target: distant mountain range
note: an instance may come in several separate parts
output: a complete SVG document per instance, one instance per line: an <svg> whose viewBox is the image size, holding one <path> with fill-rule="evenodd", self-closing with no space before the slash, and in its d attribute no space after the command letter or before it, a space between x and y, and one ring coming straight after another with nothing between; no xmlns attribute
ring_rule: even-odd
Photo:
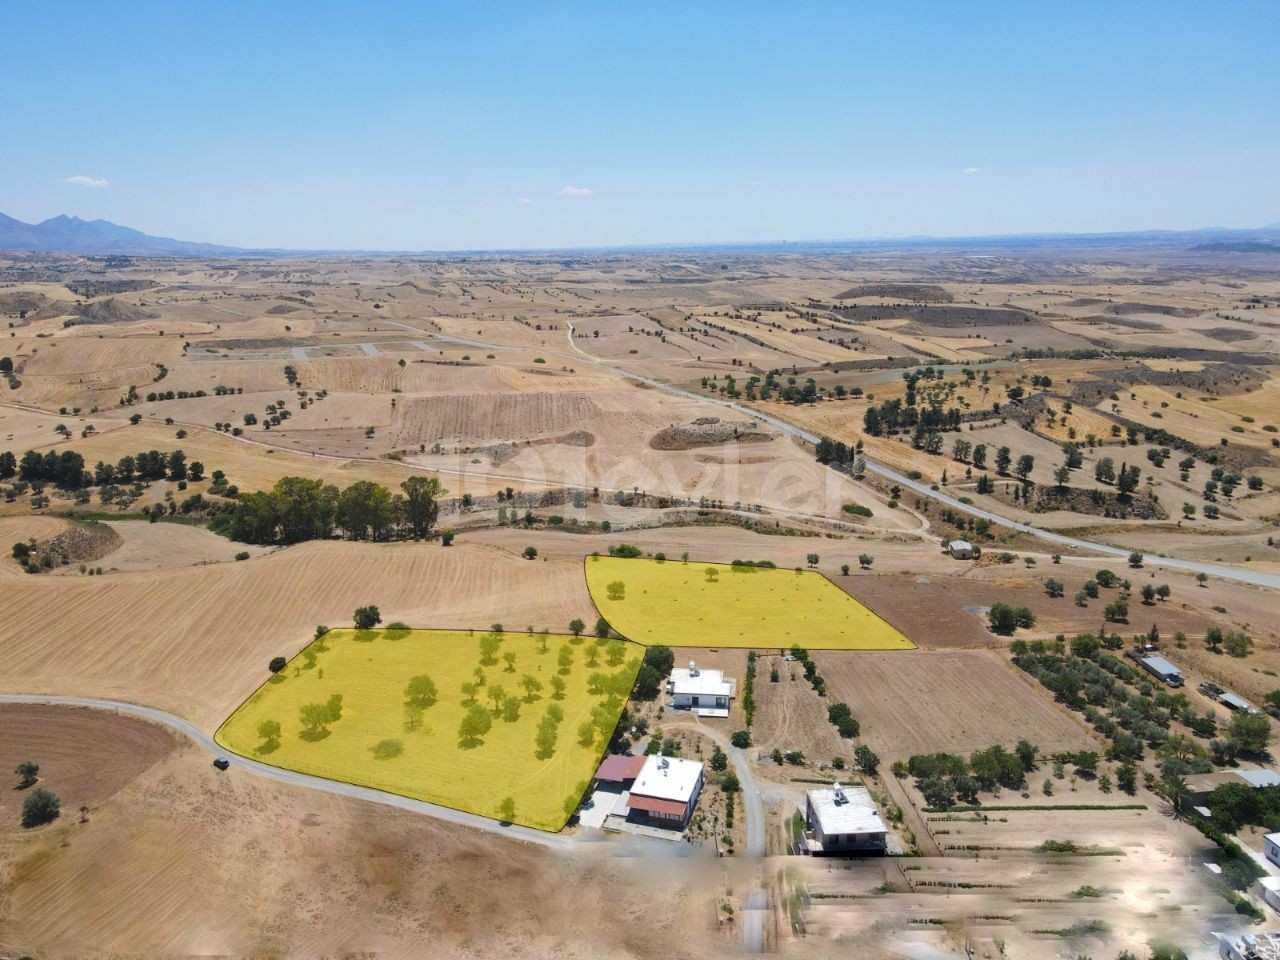
<svg viewBox="0 0 1280 960"><path fill-rule="evenodd" d="M36 224L29 224L0 213L0 249L97 255L175 256L184 257L231 255L241 253L238 248L149 236L139 231L103 220L86 221L74 216L61 215Z"/></svg>
<svg viewBox="0 0 1280 960"><path fill-rule="evenodd" d="M817 253L856 252L903 248L1024 252L1039 247L1059 246L1076 249L1135 247L1188 248L1196 251L1230 253L1267 253L1280 251L1280 222L1257 229L1211 228L1187 231L1143 231L1091 234L1027 234L969 237L934 237L926 236L787 242L684 243L571 248L580 252L637 252L764 253L776 251ZM207 257L314 255L422 253L431 251L258 250L156 237L104 220L86 221L74 216L60 215L36 224L29 224L0 213L0 250L91 255ZM454 251L458 253L501 252L553 252L557 251Z"/></svg>

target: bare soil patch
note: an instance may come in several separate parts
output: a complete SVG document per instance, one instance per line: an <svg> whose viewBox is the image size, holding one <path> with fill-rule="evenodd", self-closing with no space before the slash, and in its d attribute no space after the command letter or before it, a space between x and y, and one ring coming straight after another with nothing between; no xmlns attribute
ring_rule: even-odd
<svg viewBox="0 0 1280 960"><path fill-rule="evenodd" d="M161 726L99 710L37 704L0 704L0 769L8 776L20 762L33 761L40 766L37 785L53 791L62 801L61 819L75 819L82 804L91 807L113 795L137 776L170 753L176 746L176 738ZM21 831L18 814L26 791L11 789L0 789L0 834Z"/></svg>
<svg viewBox="0 0 1280 960"><path fill-rule="evenodd" d="M871 609L922 647L954 647L991 646L997 642L986 626L982 610L995 602L1025 604L1026 590L955 577L915 577L908 575L869 575L831 576L832 582Z"/></svg>

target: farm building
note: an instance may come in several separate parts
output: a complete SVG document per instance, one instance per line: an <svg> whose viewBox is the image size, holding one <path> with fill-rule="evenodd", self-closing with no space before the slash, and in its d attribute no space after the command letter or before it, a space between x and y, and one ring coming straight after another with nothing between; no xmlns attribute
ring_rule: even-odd
<svg viewBox="0 0 1280 960"><path fill-rule="evenodd" d="M1274 910L1280 911L1280 877L1270 876L1264 876L1259 881L1259 886L1261 890L1262 899Z"/></svg>
<svg viewBox="0 0 1280 960"><path fill-rule="evenodd" d="M1180 669L1163 657L1157 656L1147 656L1139 660L1140 665L1150 674L1171 687L1182 687L1184 679Z"/></svg>
<svg viewBox="0 0 1280 960"><path fill-rule="evenodd" d="M648 757L631 787L626 804L628 820L678 830L683 830L694 810L704 782L702 762L656 754Z"/></svg>
<svg viewBox="0 0 1280 960"><path fill-rule="evenodd" d="M1269 861L1275 865L1280 866L1280 833L1268 833L1264 838L1264 854Z"/></svg>
<svg viewBox="0 0 1280 960"><path fill-rule="evenodd" d="M613 754L605 757L597 769L593 779L597 784L604 783L611 783L629 786L639 774L643 768L647 758L643 755L639 756L624 754Z"/></svg>
<svg viewBox="0 0 1280 960"><path fill-rule="evenodd" d="M728 718L730 701L736 694L736 680L726 678L721 670L715 669L702 670L691 660L688 669L679 668L673 669L667 688L671 698L671 707L678 709L687 709L699 716Z"/></svg>
<svg viewBox="0 0 1280 960"><path fill-rule="evenodd" d="M947 549L950 556L956 559L972 559L975 555L975 551L973 546L969 541L961 540L953 540L948 545Z"/></svg>
<svg viewBox="0 0 1280 960"><path fill-rule="evenodd" d="M1188 778L1189 798L1193 806L1203 806L1214 789L1225 784L1242 784L1254 788L1271 787L1280 786L1280 774L1270 769L1250 769L1246 770L1225 770Z"/></svg>
<svg viewBox="0 0 1280 960"><path fill-rule="evenodd" d="M1218 696L1217 701L1228 709L1232 711L1254 712L1255 709L1249 701L1232 692L1226 691Z"/></svg>
<svg viewBox="0 0 1280 960"><path fill-rule="evenodd" d="M1280 931L1260 931L1251 933L1213 933L1219 942L1219 955L1222 960L1280 960Z"/></svg>
<svg viewBox="0 0 1280 960"><path fill-rule="evenodd" d="M806 791L805 824L802 845L806 852L815 855L848 854L884 854L887 848L887 829L869 792L864 787L843 787L838 783L827 789L814 789Z"/></svg>

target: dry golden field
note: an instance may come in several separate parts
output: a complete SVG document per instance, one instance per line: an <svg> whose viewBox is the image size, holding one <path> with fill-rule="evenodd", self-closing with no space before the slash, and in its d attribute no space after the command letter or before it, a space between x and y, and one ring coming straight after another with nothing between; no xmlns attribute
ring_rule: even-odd
<svg viewBox="0 0 1280 960"><path fill-rule="evenodd" d="M160 707L212 729L258 686L273 655L291 655L310 641L315 624L346 625L357 606L375 602L387 617L426 627L484 627L498 621L513 629L564 629L573 617L590 618L593 609L577 563L528 561L491 548L462 544L446 549L437 543L386 545L320 542L283 549L249 560L95 576L24 576L5 558L0 612L10 667L1 683L5 692L67 693L118 698ZM0 531L15 522L3 519Z"/></svg>
<svg viewBox="0 0 1280 960"><path fill-rule="evenodd" d="M1077 606L1071 595L1106 562L1023 535L958 526L938 505L870 474L862 482L817 463L812 449L725 400L854 445L875 460L1002 515L1139 550L1280 571L1280 433L1280 282L1265 262L1153 251L962 257L914 248L892 256L740 253L130 262L111 267L79 258L0 260L0 314L14 379L0 382L0 452L80 452L88 467L146 450L182 450L244 491L268 490L282 475L397 486L410 475L437 475L447 491L440 526L458 530L457 544L313 542L278 549L231 543L195 523L141 523L100 500L46 487L47 505L0 477L0 691L116 697L162 708L212 730L263 682L270 657L299 652L318 625L345 626L362 603L419 628L563 629L599 616L583 577L583 558L624 542L674 558L770 560L787 570L809 564L920 647L920 651L816 653L833 697L846 700L886 762L920 750L969 750L1026 736L1046 750L1102 749L1074 717L1004 662L1006 643L984 624L992 602L1028 605L1038 617L1029 639L1098 629L1103 602ZM38 955L421 955L638 957L737 951L747 875L688 867L686 883L650 882L645 858L568 863L543 851L235 772L222 777L188 746L140 745L121 726L51 711L39 721L52 732L12 748L46 753L49 778L67 776L66 802L90 796L89 824L70 816L37 832L0 831L0 950ZM1141 792L1145 812L1010 814L998 823L932 823L934 843L1010 844L1022 851L919 858L920 872L780 861L768 875L804 874L813 893L807 939L791 932L784 889L769 885L768 949L803 957L876 951L875 937L910 912L930 944L958 954L969 929L979 950L1047 958L1063 941L1035 933L1095 913L1113 923L1158 911L1189 930L1220 903L1184 866L1207 859L1196 834ZM1121 575L1174 588L1168 603L1132 603L1122 636L1159 627L1167 653L1188 670L1261 700L1280 666L1271 592L1214 579L1207 586L1150 565ZM762 653L751 762L765 782L771 837L804 788L766 758L774 747L812 752L809 775L849 752L802 678L771 684ZM1001 448L1036 458L1029 479L1050 488L1069 441L1083 445L1070 504L1027 504L1010 476L978 495L976 468L951 456L955 439ZM898 436L866 436L867 408L907 396L903 371L942 370L917 384L917 403L959 408L964 423L931 454ZM81 575L76 562L31 576L8 557L11 544L65 535L70 511L107 518L100 576ZM1046 864L1021 848L1062 833L1101 843L1146 842L1151 884L1134 886L1131 853L1094 866L1107 890L1098 903L1069 899L1094 874L1078 861ZM1113 516L1089 506L1114 490L1093 476L1102 457L1139 466L1150 516ZM209 481L157 480L125 512L209 493ZM1201 638L1211 624L1248 631L1255 649L1240 659L1208 653ZM814 382L821 399L809 405L748 398L770 374L781 384ZM1218 519L1203 517L1204 489L1216 466L1262 481L1217 498ZM147 279L148 289L88 296L72 289L85 279ZM989 555L979 564L948 559L938 543L963 532ZM1155 468L1159 428L1182 445ZM744 654L702 654L741 673ZM1097 956L1140 944L1119 933ZM627 375L658 379L684 395L639 384ZM1051 576L1067 584L1065 598L1045 594ZM95 753L94 737L126 745Z"/></svg>

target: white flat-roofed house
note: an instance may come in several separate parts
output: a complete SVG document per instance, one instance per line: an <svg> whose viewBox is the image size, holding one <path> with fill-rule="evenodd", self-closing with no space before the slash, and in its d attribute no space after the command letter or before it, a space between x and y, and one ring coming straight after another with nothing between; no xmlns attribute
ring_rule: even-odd
<svg viewBox="0 0 1280 960"><path fill-rule="evenodd" d="M1259 885L1264 902L1274 910L1280 912L1280 877L1272 876L1265 876L1259 879Z"/></svg>
<svg viewBox="0 0 1280 960"><path fill-rule="evenodd" d="M843 787L837 783L832 788L807 790L806 794L804 848L809 854L873 853L884 854L887 850L887 829L869 792L864 787Z"/></svg>
<svg viewBox="0 0 1280 960"><path fill-rule="evenodd" d="M699 716L728 718L731 699L736 695L736 680L725 677L722 670L698 668L694 661L690 661L688 668L673 668L667 687L671 700L671 706L676 709L687 709Z"/></svg>
<svg viewBox="0 0 1280 960"><path fill-rule="evenodd" d="M1270 833L1264 836L1264 854L1268 861L1280 867L1280 833Z"/></svg>
<svg viewBox="0 0 1280 960"><path fill-rule="evenodd" d="M686 759L655 754L648 757L642 769L632 784L627 801L627 820L674 829L683 830L694 810L704 782L703 763Z"/></svg>
<svg viewBox="0 0 1280 960"><path fill-rule="evenodd" d="M973 559L975 553L973 545L967 541L957 539L950 542L947 548L950 555L956 559Z"/></svg>

